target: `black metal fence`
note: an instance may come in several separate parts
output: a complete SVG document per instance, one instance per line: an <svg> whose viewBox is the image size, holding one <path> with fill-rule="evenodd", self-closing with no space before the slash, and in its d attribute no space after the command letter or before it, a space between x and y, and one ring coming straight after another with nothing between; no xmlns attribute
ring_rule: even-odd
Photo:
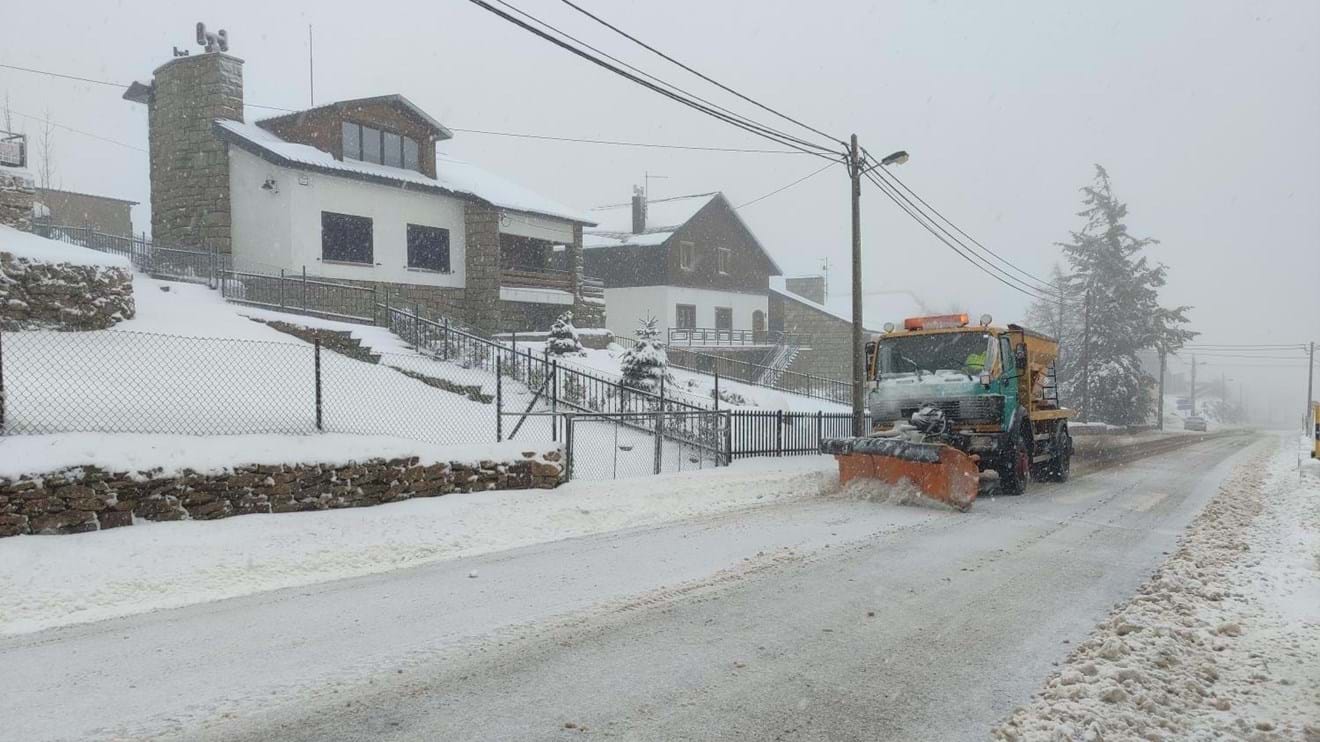
<svg viewBox="0 0 1320 742"><path fill-rule="evenodd" d="M217 274L218 287L223 297L232 302L287 312L293 312L343 321L376 324L381 316L379 308L388 298L388 292L381 292L376 288L336 282L308 276L305 269L298 273L261 273L225 269Z"/></svg>
<svg viewBox="0 0 1320 742"><path fill-rule="evenodd" d="M144 237L110 235L96 231L90 227L79 227L35 224L32 231L44 237L127 258L135 269L151 275L216 287L219 274L230 267L230 256L219 251L158 246Z"/></svg>
<svg viewBox="0 0 1320 742"><path fill-rule="evenodd" d="M809 455L819 453L819 443L824 438L852 436L852 414L842 413L737 410L730 413L728 456L732 459L760 456Z"/></svg>

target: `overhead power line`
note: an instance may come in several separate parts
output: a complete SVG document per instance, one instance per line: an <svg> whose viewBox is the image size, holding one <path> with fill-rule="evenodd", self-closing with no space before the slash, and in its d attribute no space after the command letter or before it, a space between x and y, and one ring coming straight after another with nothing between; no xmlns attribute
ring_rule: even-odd
<svg viewBox="0 0 1320 742"><path fill-rule="evenodd" d="M1061 291L1052 282L1038 277L1016 265L1011 261L1001 256L970 235L942 213L930 204L893 173L887 169L881 168L879 173L897 185L913 197L926 209L982 250L1012 270L1046 288L1048 292L1057 293ZM871 153L867 152L868 158Z"/></svg>
<svg viewBox="0 0 1320 742"><path fill-rule="evenodd" d="M734 207L735 210L739 210L757 203L790 188L815 176L836 165L837 163L832 162L806 175L763 195L741 204Z"/></svg>
<svg viewBox="0 0 1320 742"><path fill-rule="evenodd" d="M798 150L761 149L669 144L556 136L451 127L447 127L452 131L464 133L539 140L615 146L712 152L797 155L808 154Z"/></svg>
<svg viewBox="0 0 1320 742"><path fill-rule="evenodd" d="M713 79L657 49L569 0L562 0L566 5L627 39L696 76L743 100L783 119L815 133L842 144L843 139L820 130L759 102Z"/></svg>
<svg viewBox="0 0 1320 742"><path fill-rule="evenodd" d="M901 194L893 191L891 186L876 177L872 171L865 171L865 177L887 197L937 239L979 270L1006 286L1034 299L1044 299L1048 298L1037 293L1024 283L1011 281L997 273L990 270L963 249L956 240L949 239L946 229L942 235L937 225L928 223L929 218L900 199ZM1058 297L1047 297L1055 301Z"/></svg>
<svg viewBox="0 0 1320 742"><path fill-rule="evenodd" d="M469 0L474 4L546 41L613 73L677 102L761 137L830 160L840 156L831 149L795 138L786 139L766 130L763 125L748 125L738 118L725 114L687 96L674 92L609 63L563 40L532 26L483 0Z"/></svg>
<svg viewBox="0 0 1320 742"><path fill-rule="evenodd" d="M144 153L149 152L146 149L130 144L71 127L54 121L46 117L41 117L20 112L11 108L9 112L20 117L39 122L48 122L51 126L94 139L129 149Z"/></svg>
<svg viewBox="0 0 1320 742"><path fill-rule="evenodd" d="M760 128L777 135L807 145L811 144L783 131L757 122L750 118L701 96L684 89L611 54L529 13L518 8L505 0L494 0L499 4L535 23L557 34L590 50L603 57L679 94L686 95L739 120L746 124Z"/></svg>
<svg viewBox="0 0 1320 742"><path fill-rule="evenodd" d="M1042 300L1059 301L1060 295L1045 295L1042 290L1014 276L975 252L921 209L894 186L883 179L883 171L869 170L864 174L882 193L947 246L982 271L1020 292L1035 299Z"/></svg>
<svg viewBox="0 0 1320 742"><path fill-rule="evenodd" d="M73 75L51 71L6 64L0 64L0 68L47 76L57 78L124 89L128 87L128 84ZM251 103L244 103L244 107L290 112L297 110L287 108Z"/></svg>

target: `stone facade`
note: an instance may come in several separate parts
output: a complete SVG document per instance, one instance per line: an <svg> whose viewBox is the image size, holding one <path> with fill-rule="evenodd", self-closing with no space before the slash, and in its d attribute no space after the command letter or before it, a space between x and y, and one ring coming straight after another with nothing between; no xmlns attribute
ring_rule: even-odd
<svg viewBox="0 0 1320 742"><path fill-rule="evenodd" d="M0 223L24 231L31 231L35 190L32 176L25 170L0 166Z"/></svg>
<svg viewBox="0 0 1320 742"><path fill-rule="evenodd" d="M243 120L242 60L222 53L205 53L173 59L155 70L154 86L149 107L149 138L152 221L153 238L163 244L189 246L231 252L231 232L229 163L226 145L213 134L212 123L215 119Z"/></svg>
<svg viewBox="0 0 1320 742"><path fill-rule="evenodd" d="M789 277L785 279L786 290L819 304L824 304L826 299L826 288L824 276L805 276Z"/></svg>
<svg viewBox="0 0 1320 742"><path fill-rule="evenodd" d="M496 207L469 201L464 207L466 241L465 250L465 298L467 305L467 321L484 332L495 332L502 329L503 320L500 307L501 265L500 228L500 210Z"/></svg>
<svg viewBox="0 0 1320 742"><path fill-rule="evenodd" d="M850 380L852 373L852 352L851 322L780 293L771 292L769 299L769 320L771 329L809 337L810 348L800 351L787 370L838 380Z"/></svg>
<svg viewBox="0 0 1320 742"><path fill-rule="evenodd" d="M70 534L131 525L136 521L207 520L252 513L279 513L369 506L419 497L432 497L450 493L508 489L555 488L562 480L561 452L554 450L541 454L527 450L519 460L421 464L418 458L378 459L340 465L317 464L240 466L222 474L203 474L186 470L177 476L161 477L158 470L143 472L108 472L92 467L69 468L58 472L0 480L0 537L28 534Z"/></svg>
<svg viewBox="0 0 1320 742"><path fill-rule="evenodd" d="M126 268L33 261L0 251L0 330L50 329L61 330L94 330L105 329L135 314L131 271Z"/></svg>

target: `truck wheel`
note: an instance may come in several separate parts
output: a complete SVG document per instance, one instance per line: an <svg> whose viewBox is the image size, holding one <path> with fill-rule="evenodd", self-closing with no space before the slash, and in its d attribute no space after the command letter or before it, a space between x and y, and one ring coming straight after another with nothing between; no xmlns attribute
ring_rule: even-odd
<svg viewBox="0 0 1320 742"><path fill-rule="evenodd" d="M1066 430L1066 424L1062 424L1057 430L1052 445L1055 455L1046 463L1043 480L1057 482L1065 482L1069 480L1072 450L1072 441Z"/></svg>
<svg viewBox="0 0 1320 742"><path fill-rule="evenodd" d="M1030 456L1024 436L1020 430L1011 436L1011 446L1000 463L999 471L1000 481L1000 491L1007 495L1021 495L1025 490L1030 468L1029 464Z"/></svg>

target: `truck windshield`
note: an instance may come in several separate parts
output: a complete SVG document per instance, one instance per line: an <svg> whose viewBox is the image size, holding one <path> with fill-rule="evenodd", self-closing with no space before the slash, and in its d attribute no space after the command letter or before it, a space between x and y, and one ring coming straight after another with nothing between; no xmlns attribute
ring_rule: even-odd
<svg viewBox="0 0 1320 742"><path fill-rule="evenodd" d="M980 374L989 358L987 336L979 332L960 332L954 333L886 338L880 340L877 348L878 356L877 365L878 379L887 375L931 373L942 370L973 374Z"/></svg>

